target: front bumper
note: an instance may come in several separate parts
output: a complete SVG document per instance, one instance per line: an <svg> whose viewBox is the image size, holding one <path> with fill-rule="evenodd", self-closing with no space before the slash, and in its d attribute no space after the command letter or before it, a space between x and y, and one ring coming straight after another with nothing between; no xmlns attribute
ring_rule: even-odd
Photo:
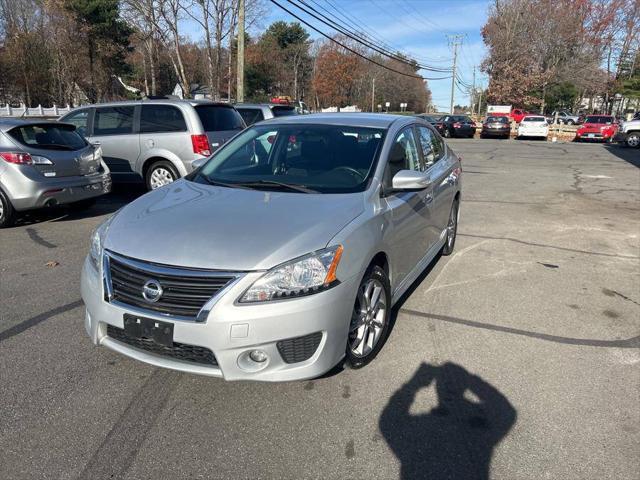
<svg viewBox="0 0 640 480"><path fill-rule="evenodd" d="M127 356L159 367L234 380L284 381L314 378L330 370L344 357L351 314L355 300L358 278L352 278L326 291L302 298L249 305L238 305L236 300L263 272L249 272L220 296L204 322L177 320L149 311L142 313L134 308L108 303L104 299L102 278L87 258L83 266L81 282L82 297L86 306L85 327L94 344L104 346ZM173 342L209 348L215 356L218 365L210 366L185 361L144 351L120 342L107 335L107 324L123 329L125 312L174 324ZM322 337L316 351L309 359L296 363L286 363L277 348L277 341L305 336L321 331ZM260 349L268 355L268 359L260 370L248 368L241 358L254 349Z"/></svg>
<svg viewBox="0 0 640 480"><path fill-rule="evenodd" d="M606 141L611 139L615 135L612 133L598 131L596 132L590 132L576 133L576 139L583 141Z"/></svg>
<svg viewBox="0 0 640 480"><path fill-rule="evenodd" d="M110 173L107 167L103 165L103 170L93 174L82 176L60 177L47 178L36 172L25 172L15 169L7 169L4 173L3 184L14 208L19 211L57 205L68 204L110 193L112 185Z"/></svg>

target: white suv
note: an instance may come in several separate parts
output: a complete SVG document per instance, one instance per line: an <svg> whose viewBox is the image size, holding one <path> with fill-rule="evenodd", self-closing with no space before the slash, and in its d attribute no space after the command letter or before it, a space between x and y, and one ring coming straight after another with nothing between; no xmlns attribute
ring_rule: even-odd
<svg viewBox="0 0 640 480"><path fill-rule="evenodd" d="M619 130L618 134L616 138L620 143L623 143L630 147L636 148L640 147L640 118L622 123Z"/></svg>

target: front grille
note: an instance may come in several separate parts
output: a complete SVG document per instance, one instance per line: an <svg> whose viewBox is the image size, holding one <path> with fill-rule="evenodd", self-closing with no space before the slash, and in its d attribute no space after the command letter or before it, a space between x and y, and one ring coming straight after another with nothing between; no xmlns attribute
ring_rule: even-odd
<svg viewBox="0 0 640 480"><path fill-rule="evenodd" d="M277 347L280 354L284 361L289 364L301 362L310 359L316 351L322 338L322 332L316 332L305 336L288 339L277 342Z"/></svg>
<svg viewBox="0 0 640 480"><path fill-rule="evenodd" d="M218 366L217 361L212 351L208 348L174 342L172 347L165 346L154 342L153 340L145 338L137 338L129 336L124 329L119 328L109 324L107 327L107 335L113 339L131 346L135 348L159 355L189 362L201 364L209 366Z"/></svg>
<svg viewBox="0 0 640 480"><path fill-rule="evenodd" d="M125 304L157 312L183 317L195 317L208 300L215 295L236 277L230 276L219 276L213 273L195 270L188 270L162 266L150 265L137 261L129 262L125 259L121 260L109 255L109 269L112 291L112 299ZM161 285L163 291L158 302L149 302L143 296L143 287L148 280L153 280Z"/></svg>

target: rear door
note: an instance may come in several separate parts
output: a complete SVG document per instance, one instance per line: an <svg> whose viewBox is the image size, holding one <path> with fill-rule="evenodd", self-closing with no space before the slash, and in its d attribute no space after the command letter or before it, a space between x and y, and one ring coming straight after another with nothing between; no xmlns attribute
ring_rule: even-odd
<svg viewBox="0 0 640 480"><path fill-rule="evenodd" d="M194 157L192 144L185 119L181 110L175 106L159 104L143 104L141 108L139 134L141 160L149 158L153 155L162 157L164 152L171 152L184 161Z"/></svg>
<svg viewBox="0 0 640 480"><path fill-rule="evenodd" d="M429 238L430 246L437 242L445 229L448 221L451 206L455 192L453 186L453 181L452 173L455 166L455 160L447 155L443 141L437 133L425 126L417 126L419 142L425 163L426 170L429 174L431 180L433 199L431 213L429 220Z"/></svg>
<svg viewBox="0 0 640 480"><path fill-rule="evenodd" d="M237 133L245 128L245 124L239 113L230 105L197 105L194 107L202 124L203 129L208 138L211 152L213 152Z"/></svg>
<svg viewBox="0 0 640 480"><path fill-rule="evenodd" d="M114 106L96 107L94 115L92 132L89 140L95 144L99 143L102 148L104 161L108 166L115 181L125 181L134 179L139 179L139 175L135 172L135 165L140 153L139 136L137 131L134 127L135 106L131 105L124 106Z"/></svg>
<svg viewBox="0 0 640 480"><path fill-rule="evenodd" d="M34 158L34 167L47 177L62 177L88 175L96 172L99 168L99 158L94 155L94 148L81 136L77 133L74 126L60 123L44 123L40 124L29 124L16 127L7 132L13 141L29 153Z"/></svg>

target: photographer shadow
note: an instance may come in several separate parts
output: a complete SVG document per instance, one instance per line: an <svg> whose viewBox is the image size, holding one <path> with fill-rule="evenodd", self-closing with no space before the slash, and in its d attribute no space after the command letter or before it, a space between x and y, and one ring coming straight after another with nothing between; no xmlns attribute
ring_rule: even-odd
<svg viewBox="0 0 640 480"><path fill-rule="evenodd" d="M494 448L516 422L516 410L498 390L477 376L471 374L461 366L452 363L436 366L423 363L408 382L403 385L390 399L379 420L379 428L387 443L401 463L401 479L488 479L491 459ZM438 405L428 413L412 415L410 410L417 393L433 384L437 393Z"/></svg>

